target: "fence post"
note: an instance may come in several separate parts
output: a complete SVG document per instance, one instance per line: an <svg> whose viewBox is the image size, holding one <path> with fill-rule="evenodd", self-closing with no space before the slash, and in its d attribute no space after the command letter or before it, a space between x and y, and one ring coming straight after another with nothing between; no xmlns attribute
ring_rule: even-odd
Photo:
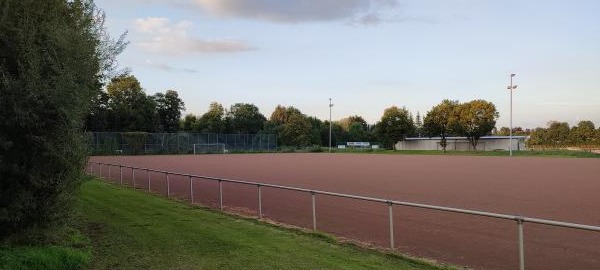
<svg viewBox="0 0 600 270"><path fill-rule="evenodd" d="M316 212L316 193L311 191L312 201L312 210L313 226L313 230L316 231L317 229Z"/></svg>
<svg viewBox="0 0 600 270"><path fill-rule="evenodd" d="M150 170L146 170L147 172L148 189L148 192L151 193L151 181Z"/></svg>
<svg viewBox="0 0 600 270"><path fill-rule="evenodd" d="M136 187L135 174L135 170L132 166L132 176L133 186L134 190Z"/></svg>
<svg viewBox="0 0 600 270"><path fill-rule="evenodd" d="M111 166L109 163L108 168L108 175L107 180L109 180L110 182L111 178Z"/></svg>
<svg viewBox="0 0 600 270"><path fill-rule="evenodd" d="M223 191L222 185L222 181L220 179L219 181L219 200L220 210L223 211L223 195L222 191Z"/></svg>
<svg viewBox="0 0 600 270"><path fill-rule="evenodd" d="M102 178L102 173L101 175L102 171L102 164L100 163L98 163L99 171L99 178Z"/></svg>
<svg viewBox="0 0 600 270"><path fill-rule="evenodd" d="M257 185L258 191L258 214L259 219L262 219L262 198L261 185L259 184Z"/></svg>
<svg viewBox="0 0 600 270"><path fill-rule="evenodd" d="M517 217L518 233L518 238L519 254L519 258L520 270L525 270L525 262L524 245L524 241L523 224L524 222L522 217Z"/></svg>
<svg viewBox="0 0 600 270"><path fill-rule="evenodd" d="M93 167L94 163L90 163L90 175L93 175Z"/></svg>
<svg viewBox="0 0 600 270"><path fill-rule="evenodd" d="M170 195L170 181L169 174L167 173L165 173L167 185L167 196L169 199Z"/></svg>
<svg viewBox="0 0 600 270"><path fill-rule="evenodd" d="M194 202L193 187L193 182L191 174L189 177L190 187L189 192L190 190L190 196L191 204L195 203Z"/></svg>
<svg viewBox="0 0 600 270"><path fill-rule="evenodd" d="M123 169L122 165L119 165L120 175L120 184L123 185L123 172L122 168Z"/></svg>
<svg viewBox="0 0 600 270"><path fill-rule="evenodd" d="M391 201L388 201L389 217L389 223L390 241L390 247L393 251L394 249L394 231L393 216L393 212L392 207L393 205Z"/></svg>

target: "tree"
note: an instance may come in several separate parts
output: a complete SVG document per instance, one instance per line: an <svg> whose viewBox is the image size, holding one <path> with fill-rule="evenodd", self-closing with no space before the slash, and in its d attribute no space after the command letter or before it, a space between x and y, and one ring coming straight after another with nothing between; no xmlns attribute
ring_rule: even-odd
<svg viewBox="0 0 600 270"><path fill-rule="evenodd" d="M278 105L275 109L271 115L269 119L274 125L282 125L288 122L290 116L294 114L303 114L296 108L291 106L287 107L280 105Z"/></svg>
<svg viewBox="0 0 600 270"><path fill-rule="evenodd" d="M572 143L576 145L596 145L596 139L595 134L596 136L595 126L593 122L589 121L580 121L577 126L573 127L570 131L569 138Z"/></svg>
<svg viewBox="0 0 600 270"><path fill-rule="evenodd" d="M280 134L281 141L288 145L299 147L305 147L311 145L312 137L312 129L310 121L305 115L298 113L294 113L289 116L286 123L282 127Z"/></svg>
<svg viewBox="0 0 600 270"><path fill-rule="evenodd" d="M109 104L110 110L110 118L109 123L112 131L120 131L124 132L133 131L139 131L152 132L156 130L158 121L156 111L156 102L153 98L146 95L136 77L132 75L114 77L107 86L107 90L110 100Z"/></svg>
<svg viewBox="0 0 600 270"><path fill-rule="evenodd" d="M209 133L219 133L225 131L225 124L224 120L225 114L225 109L220 103L216 102L212 102L209 106L209 110L198 119L198 128L200 132Z"/></svg>
<svg viewBox="0 0 600 270"><path fill-rule="evenodd" d="M549 121L547 128L537 128L531 132L528 142L528 145L533 146L537 146L555 148L570 146L596 146L600 145L600 129L596 130L593 122L589 121L580 121L577 126L570 128L567 122Z"/></svg>
<svg viewBox="0 0 600 270"><path fill-rule="evenodd" d="M349 141L348 138L348 133L344 131L337 121L332 121L331 126L331 138L332 148L339 144ZM320 136L323 146L329 146L330 122L325 120L320 127Z"/></svg>
<svg viewBox="0 0 600 270"><path fill-rule="evenodd" d="M20 1L1 1L2 11L0 22L0 241L12 234L31 239L44 237L44 229L67 222L77 193L86 159L86 145L82 131L85 117L89 112L91 101L97 98L105 75L106 64L100 52L112 53L101 44L105 30L102 26L100 12L91 1L79 0L48 0L42 1L24 0Z"/></svg>
<svg viewBox="0 0 600 270"><path fill-rule="evenodd" d="M319 119L315 117L308 117L311 127L311 144L314 145L323 145L323 142L321 138L321 129L323 125L323 122Z"/></svg>
<svg viewBox="0 0 600 270"><path fill-rule="evenodd" d="M423 133L423 123L422 118L420 114L420 112L417 112L415 119L415 134L417 137L421 137Z"/></svg>
<svg viewBox="0 0 600 270"><path fill-rule="evenodd" d="M110 116L109 97L106 92L101 91L96 94L92 100L92 104L89 112L86 118L85 130L102 132L109 130L109 120Z"/></svg>
<svg viewBox="0 0 600 270"><path fill-rule="evenodd" d="M180 129L184 131L189 132L195 131L193 127L197 121L197 117L195 115L191 114L187 114L180 122Z"/></svg>
<svg viewBox="0 0 600 270"><path fill-rule="evenodd" d="M444 152L446 152L447 141L446 137L457 129L458 117L457 108L459 104L458 101L453 101L446 99L439 104L435 106L429 111L427 113L424 119L424 129L426 134L431 137L434 136L441 136L440 146L442 146Z"/></svg>
<svg viewBox="0 0 600 270"><path fill-rule="evenodd" d="M338 122L342 129L347 135L347 141L367 141L367 130L368 126L366 121L361 117L356 115L352 116L339 120Z"/></svg>
<svg viewBox="0 0 600 270"><path fill-rule="evenodd" d="M510 128L508 127L501 127L500 129L496 131L496 135L501 136L509 136L510 134Z"/></svg>
<svg viewBox="0 0 600 270"><path fill-rule="evenodd" d="M570 144L570 128L568 123L564 122L550 121L547 128L536 128L531 134L529 139L528 144L532 146L557 147L566 146Z"/></svg>
<svg viewBox="0 0 600 270"><path fill-rule="evenodd" d="M158 120L159 125L158 130L168 132L177 132L179 125L179 121L181 117L181 112L185 110L185 106L184 102L180 99L177 92L173 90L167 90L165 94L160 93L156 93L153 98L156 104L156 109Z"/></svg>
<svg viewBox="0 0 600 270"><path fill-rule="evenodd" d="M399 141L404 140L407 135L413 133L415 128L413 121L410 117L407 109L403 108L399 108L395 106L393 106L384 110L384 112L380 122L377 123L375 129L380 141L385 145L393 148L395 144Z"/></svg>
<svg viewBox="0 0 600 270"><path fill-rule="evenodd" d="M355 115L354 116L350 116L346 118L344 118L338 121L339 125L346 131L349 131L352 125L357 125L364 130L368 129L367 128L367 123L362 117Z"/></svg>
<svg viewBox="0 0 600 270"><path fill-rule="evenodd" d="M539 127L532 132L527 143L530 147L533 146L540 146L547 145L545 142L546 133L546 129Z"/></svg>
<svg viewBox="0 0 600 270"><path fill-rule="evenodd" d="M545 140L556 146L566 146L570 144L569 136L570 130L568 123L564 122L551 121L548 126Z"/></svg>
<svg viewBox="0 0 600 270"><path fill-rule="evenodd" d="M302 147L308 146L315 143L319 144L320 138L317 136L318 132L313 129L319 127L313 127L313 121L317 126L318 124L315 119L311 120L297 109L291 106L287 107L280 105L278 105L270 116L268 125L278 136L278 140L281 145L289 146Z"/></svg>
<svg viewBox="0 0 600 270"><path fill-rule="evenodd" d="M528 135L533 131L529 129L524 129L521 127L513 127L512 134L515 136L526 136ZM493 133L496 135L501 136L509 136L510 134L510 128L508 127L501 127L500 129Z"/></svg>
<svg viewBox="0 0 600 270"><path fill-rule="evenodd" d="M258 107L253 104L243 103L236 103L230 107L228 114L232 131L234 133L257 134L262 128L267 119L259 111Z"/></svg>
<svg viewBox="0 0 600 270"><path fill-rule="evenodd" d="M498 113L493 103L482 100L474 100L469 102L460 104L456 108L458 111L458 125L460 130L460 134L465 135L475 151L480 137L489 134L494 128L499 114Z"/></svg>

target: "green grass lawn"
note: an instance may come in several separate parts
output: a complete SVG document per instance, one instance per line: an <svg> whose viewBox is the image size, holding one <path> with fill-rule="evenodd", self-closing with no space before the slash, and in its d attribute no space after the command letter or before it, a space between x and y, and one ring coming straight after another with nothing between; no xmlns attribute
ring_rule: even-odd
<svg viewBox="0 0 600 270"><path fill-rule="evenodd" d="M83 235L78 230L68 226L59 226L49 229L48 234L49 238L44 241L47 243L40 243L36 245L13 244L4 243L0 245L0 269L5 270L71 270L82 269L91 261L92 255L89 238Z"/></svg>
<svg viewBox="0 0 600 270"><path fill-rule="evenodd" d="M0 269L13 270L45 270L49 269L64 270L71 270L82 269L90 261L91 257L90 251L82 250L78 248L62 246L24 246L12 247L4 246L0 248Z"/></svg>
<svg viewBox="0 0 600 270"><path fill-rule="evenodd" d="M80 207L82 215L81 230L91 238L93 249L93 259L90 269L451 269L444 267L438 267L416 260L357 247L348 244L342 245L338 244L329 237L278 227L247 218L239 218L218 212L193 206L95 180L85 181L82 187Z"/></svg>

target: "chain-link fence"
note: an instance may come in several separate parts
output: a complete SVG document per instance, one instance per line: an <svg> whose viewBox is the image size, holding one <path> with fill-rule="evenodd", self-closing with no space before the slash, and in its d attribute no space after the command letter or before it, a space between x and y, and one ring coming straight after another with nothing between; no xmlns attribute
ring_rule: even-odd
<svg viewBox="0 0 600 270"><path fill-rule="evenodd" d="M207 134L195 133L157 133L135 132L89 132L87 135L91 147L92 155L133 154L194 154L194 145L223 145L222 149L227 152L256 151L275 151L277 148L277 139L275 134L217 134L211 133Z"/></svg>

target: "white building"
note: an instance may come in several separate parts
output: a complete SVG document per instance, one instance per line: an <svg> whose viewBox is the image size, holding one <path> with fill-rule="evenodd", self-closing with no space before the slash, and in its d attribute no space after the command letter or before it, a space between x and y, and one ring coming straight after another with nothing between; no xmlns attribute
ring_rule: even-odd
<svg viewBox="0 0 600 270"><path fill-rule="evenodd" d="M441 137L433 137L431 138L407 138L403 141L398 141L395 145L395 150L444 150L440 145ZM477 145L477 150L489 151L502 150L508 151L510 146L510 141L509 136L486 136L480 138ZM446 150L452 151L456 150L461 151L466 151L475 150L466 137L446 137L447 145ZM513 136L512 145L512 150L525 150L525 140L529 137L525 136Z"/></svg>

